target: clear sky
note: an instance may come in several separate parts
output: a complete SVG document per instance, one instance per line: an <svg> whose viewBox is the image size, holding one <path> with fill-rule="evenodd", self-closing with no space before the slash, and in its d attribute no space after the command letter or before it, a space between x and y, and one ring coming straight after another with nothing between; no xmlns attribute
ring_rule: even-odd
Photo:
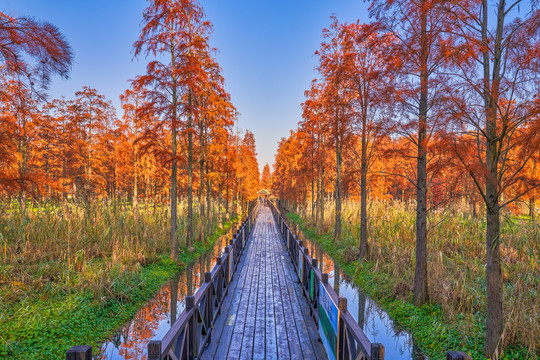
<svg viewBox="0 0 540 360"><path fill-rule="evenodd" d="M233 103L240 113L240 129L249 129L255 133L260 169L267 163L272 165L279 140L295 128L301 116L300 104L304 99L304 94L315 74L316 59L313 55L320 45L322 28L329 26L331 13L335 13L340 21L367 21L367 4L361 0L201 0L208 20L214 24L214 31L211 37L211 45L219 50L217 58L224 71L227 89L231 94ZM70 80L55 79L51 86L50 96L72 98L74 93L84 86L94 87L112 101L119 108L118 96L129 86L128 80L145 71L145 59L132 60L132 44L138 38L143 9L147 4L147 0L2 0L0 10L15 16L27 15L55 24L66 37L76 54Z"/></svg>

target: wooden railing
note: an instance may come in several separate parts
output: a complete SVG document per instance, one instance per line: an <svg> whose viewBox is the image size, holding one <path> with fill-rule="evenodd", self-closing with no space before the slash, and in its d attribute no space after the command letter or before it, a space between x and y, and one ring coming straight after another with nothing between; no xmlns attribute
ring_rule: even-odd
<svg viewBox="0 0 540 360"><path fill-rule="evenodd" d="M161 340L153 340L148 343L148 360L174 360L195 359L200 357L205 347L211 340L212 328L221 311L221 306L226 295L237 266L255 222L259 207L255 206L245 221L235 234L227 247L224 248L224 255L217 257L216 265L211 272L206 272L204 282L193 296L187 296L185 300L185 309L179 316L170 329Z"/></svg>
<svg viewBox="0 0 540 360"><path fill-rule="evenodd" d="M379 343L371 343L359 325L347 310L347 298L339 297L332 287L328 284L328 274L322 273L318 268L317 259L310 257L308 248L303 247L303 243L291 230L274 204L269 203L278 228L300 281L305 296L310 306L310 312L319 329L322 342L330 359L334 358L340 360L384 360L384 346Z"/></svg>
<svg viewBox="0 0 540 360"><path fill-rule="evenodd" d="M148 360L189 360L199 358L205 347L211 340L212 328L220 312L222 303L228 291L229 286L255 223L258 212L258 202L249 207L249 215L232 237L228 246L224 248L224 254L216 258L217 262L211 272L205 272L204 282L194 295L185 297L185 308L169 330L161 340L153 340L148 343ZM92 348L88 346L73 346L66 354L66 360L92 360Z"/></svg>
<svg viewBox="0 0 540 360"><path fill-rule="evenodd" d="M321 324L319 316L323 314L325 305L321 303L321 295L323 291L328 294L329 299L338 310L337 323L337 331L335 345L323 340L327 353L335 351L333 357L339 360L359 359L374 360L384 360L384 346L379 343L371 343L359 325L347 310L347 298L339 297L328 283L328 274L322 273L317 267L317 259L309 257L309 248L303 247L303 243L290 229L274 202L269 204L277 225L300 280L304 295L310 304L311 314L318 326L321 337L326 336L321 333ZM471 356L461 351L447 351L446 360L471 360Z"/></svg>

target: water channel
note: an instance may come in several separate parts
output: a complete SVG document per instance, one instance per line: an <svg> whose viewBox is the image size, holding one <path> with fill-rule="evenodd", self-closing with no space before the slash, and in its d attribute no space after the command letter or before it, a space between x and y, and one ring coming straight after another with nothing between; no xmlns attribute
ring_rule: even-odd
<svg viewBox="0 0 540 360"><path fill-rule="evenodd" d="M159 292L138 311L132 320L113 336L111 340L103 344L101 348L101 354L95 358L103 360L132 359L139 359L146 358L147 345L150 340L162 338L185 307L185 297L194 294L204 280L204 273L212 270L216 263L216 257L220 256L232 235L232 230L217 240L213 248L206 253L194 264L179 274L171 281L162 287ZM361 326L370 341L382 343L385 347L385 358L395 360L423 360L427 359L417 348L411 336L397 327L385 312L370 298L363 293L359 288L352 284L349 277L339 269L337 265L319 245L303 237L305 244L310 250L310 254L317 258L323 272L329 273L329 282L338 294L348 299L348 310Z"/></svg>
<svg viewBox="0 0 540 360"><path fill-rule="evenodd" d="M197 261L173 278L169 283L164 285L153 298L140 308L132 320L124 326L107 342L102 345L100 355L96 356L95 360L146 359L147 345L150 340L161 339L167 332L185 307L185 297L194 294L204 281L204 273L212 270L216 264L216 258L222 254L235 230L231 228L228 233L220 237L216 242L214 247L201 256Z"/></svg>
<svg viewBox="0 0 540 360"><path fill-rule="evenodd" d="M410 334L400 329L378 305L358 287L352 283L350 277L341 270L336 262L324 251L320 245L301 235L305 247L309 248L309 254L317 259L322 272L329 274L329 284L331 284L338 295L347 298L348 311L358 323L368 338L371 342L382 343L385 347L385 359L398 360L427 360L427 357L419 350Z"/></svg>

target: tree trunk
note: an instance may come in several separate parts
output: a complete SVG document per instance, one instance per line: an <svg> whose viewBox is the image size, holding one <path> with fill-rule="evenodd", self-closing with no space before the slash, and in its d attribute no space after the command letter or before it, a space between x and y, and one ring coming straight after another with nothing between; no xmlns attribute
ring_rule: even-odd
<svg viewBox="0 0 540 360"><path fill-rule="evenodd" d="M208 162L206 162L205 172L206 184L206 235L210 235L212 225L211 220L211 187L210 180L208 174L209 171Z"/></svg>
<svg viewBox="0 0 540 360"><path fill-rule="evenodd" d="M427 10L423 10L421 16L421 21L420 82L419 122L418 131L417 175L416 214L416 258L413 298L415 306L420 306L429 300L428 289L427 246L427 161L426 146L428 99L428 71L427 67L428 59L427 22Z"/></svg>
<svg viewBox="0 0 540 360"><path fill-rule="evenodd" d="M498 14L496 34L493 55L493 78L490 86L490 56L488 48L489 41L488 36L488 16L489 6L487 0L482 0L482 41L485 46L483 54L484 88L484 102L486 118L486 127L485 131L486 141L486 191L485 195L486 203L486 218L487 222L486 235L486 290L487 294L486 327L484 350L486 357L497 358L503 329L503 313L502 280L500 253L500 210L498 186L498 159L497 110L499 95L500 78L502 51L502 40L505 10L505 0L500 0L498 6Z"/></svg>
<svg viewBox="0 0 540 360"><path fill-rule="evenodd" d="M534 222L535 218L535 197L533 196L531 196L529 200L529 215L532 221Z"/></svg>
<svg viewBox="0 0 540 360"><path fill-rule="evenodd" d="M362 134L361 157L361 208L360 215L361 219L359 255L360 259L363 259L367 254L368 241L367 222L367 174L368 170L367 151L367 128L367 120L365 116L363 118Z"/></svg>
<svg viewBox="0 0 540 360"><path fill-rule="evenodd" d="M317 200L316 198L315 210L316 212L315 217L316 227L319 223L320 219L320 176L319 176L316 181L317 187L316 192Z"/></svg>
<svg viewBox="0 0 540 360"><path fill-rule="evenodd" d="M171 166L171 188L170 192L171 220L170 241L171 257L175 262L179 262L179 254L178 243L176 239L177 225L177 148L176 111L176 106L174 105L173 115L172 136L172 152L173 158ZM175 103L176 95L174 91L173 98Z"/></svg>
<svg viewBox="0 0 540 360"><path fill-rule="evenodd" d="M341 214L342 210L341 205L341 167L342 159L341 144L338 142L336 145L336 178L335 201L335 223L334 242L339 242L341 239Z"/></svg>
<svg viewBox="0 0 540 360"><path fill-rule="evenodd" d="M205 176L204 172L205 162L201 159L199 168L200 174L199 189L200 187L199 196L199 210L200 224L201 228L199 231L200 240L203 240L206 227L206 222L207 220L205 216L206 211L205 208L204 196L205 186Z"/></svg>
<svg viewBox="0 0 540 360"><path fill-rule="evenodd" d="M364 330L365 316L366 296L364 292L359 288L358 289L358 323L360 327Z"/></svg>
<svg viewBox="0 0 540 360"><path fill-rule="evenodd" d="M317 221L315 219L315 179L316 178L312 177L311 184L311 217L313 222Z"/></svg>
<svg viewBox="0 0 540 360"><path fill-rule="evenodd" d="M340 294L340 269L337 263L337 262L334 261L334 290L339 297Z"/></svg>
<svg viewBox="0 0 540 360"><path fill-rule="evenodd" d="M218 226L221 230L222 226L222 220L221 216L222 204L222 194L221 196L222 188L222 183L220 180L218 187L218 192L217 207L218 205L217 216Z"/></svg>
<svg viewBox="0 0 540 360"><path fill-rule="evenodd" d="M176 274L170 282L169 284L171 300L170 298L171 323L173 325L177 318L177 313L178 291L178 287L180 279L179 274Z"/></svg>
<svg viewBox="0 0 540 360"><path fill-rule="evenodd" d="M187 245L190 249L193 245L193 141L191 129L193 124L192 123L192 114L191 110L192 100L191 90L188 95L188 105L190 109L188 116L188 122L187 126L188 130L188 148L187 185L188 186L187 193L188 198L187 219L187 233L186 235Z"/></svg>
<svg viewBox="0 0 540 360"><path fill-rule="evenodd" d="M324 224L325 218L324 205L325 207L325 193L324 174L325 170L323 164L321 175L321 186L320 211L320 216L321 226L325 225Z"/></svg>
<svg viewBox="0 0 540 360"><path fill-rule="evenodd" d="M134 171L134 175L133 194L133 206L138 213L138 157L136 154L135 158ZM114 197L114 193L113 191L113 195Z"/></svg>

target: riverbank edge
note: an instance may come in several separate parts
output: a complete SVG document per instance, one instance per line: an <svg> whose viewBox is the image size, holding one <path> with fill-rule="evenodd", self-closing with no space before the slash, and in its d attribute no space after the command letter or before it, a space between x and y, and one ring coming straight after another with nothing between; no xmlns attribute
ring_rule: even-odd
<svg viewBox="0 0 540 360"><path fill-rule="evenodd" d="M314 228L307 228L300 216L292 212L287 212L287 218L298 225L300 230L309 238L319 244L352 280L354 284L358 286L378 304L390 317L394 323L412 335L421 351L432 360L445 360L447 350L463 351L468 353L475 360L484 360L488 359L483 355L483 349L485 318L482 314L475 314L474 334L463 334L457 330L459 324L453 324L447 323L440 306L432 303L417 307L412 303L412 295L406 300L397 298L394 293L394 288L402 279L392 278L390 274L376 272L377 263L371 260L361 263L357 260L348 263L343 255L347 248L334 243L331 233L317 234ZM526 349L510 346L500 358L501 360L520 359L525 359Z"/></svg>
<svg viewBox="0 0 540 360"><path fill-rule="evenodd" d="M17 330L18 341L7 341L0 336L0 358L14 359L58 359L65 358L65 352L74 345L91 345L94 356L99 354L103 343L107 341L132 319L140 308L157 294L160 288L173 278L177 274L196 262L204 253L213 248L218 238L242 218L235 216L218 228L208 237L206 242L196 242L191 252L186 248L180 248L179 265L171 260L168 254L158 254L158 260L141 267L140 271L127 274L119 274L120 286L126 289L121 298L111 298L100 301L94 297L91 291L61 296L50 299L36 299L31 306L35 311L33 318L28 318L26 324L17 324L12 330ZM14 337L13 331L6 330L7 339Z"/></svg>

